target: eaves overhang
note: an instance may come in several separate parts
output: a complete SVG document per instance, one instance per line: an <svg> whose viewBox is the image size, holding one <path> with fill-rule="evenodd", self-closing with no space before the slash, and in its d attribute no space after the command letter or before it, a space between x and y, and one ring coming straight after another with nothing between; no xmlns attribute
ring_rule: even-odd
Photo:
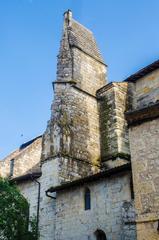
<svg viewBox="0 0 159 240"><path fill-rule="evenodd" d="M159 68L159 60L158 60L154 62L138 71L124 80L124 81L129 82L134 82L150 73L155 70Z"/></svg>
<svg viewBox="0 0 159 240"><path fill-rule="evenodd" d="M135 126L140 124L144 122L153 120L157 118L159 118L159 102L156 103L143 108L131 111L126 112L125 115L126 121L127 119L128 126Z"/></svg>
<svg viewBox="0 0 159 240"><path fill-rule="evenodd" d="M36 172L30 173L16 177L12 178L9 180L10 182L19 183L24 182L30 180L36 179L40 177L42 174L42 172L40 171L38 172Z"/></svg>
<svg viewBox="0 0 159 240"><path fill-rule="evenodd" d="M119 174L123 173L127 171L131 171L131 163L125 163L127 164L110 169L103 171L100 172L93 175L88 176L83 178L78 179L70 182L64 183L60 185L53 187L49 188L46 192L48 193L48 192L52 193L55 192L59 192L63 190L67 190L74 187L81 186L88 183L100 180L101 179L107 178L113 176L117 174Z"/></svg>

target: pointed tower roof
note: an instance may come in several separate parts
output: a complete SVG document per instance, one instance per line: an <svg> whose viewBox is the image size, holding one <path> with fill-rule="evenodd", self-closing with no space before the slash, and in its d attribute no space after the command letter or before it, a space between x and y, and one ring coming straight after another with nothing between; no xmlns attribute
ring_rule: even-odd
<svg viewBox="0 0 159 240"><path fill-rule="evenodd" d="M79 49L92 57L97 60L104 64L104 61L98 48L96 41L92 32L88 29L76 21L72 18L72 13L69 9L68 11L64 13L65 26L67 29L68 33L68 37L69 45L73 47L75 47Z"/></svg>

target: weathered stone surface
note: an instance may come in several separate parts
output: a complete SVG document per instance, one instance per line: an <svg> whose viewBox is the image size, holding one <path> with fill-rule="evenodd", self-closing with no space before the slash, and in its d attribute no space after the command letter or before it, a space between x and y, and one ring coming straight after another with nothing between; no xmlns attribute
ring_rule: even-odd
<svg viewBox="0 0 159 240"><path fill-rule="evenodd" d="M100 140L99 117L99 113L96 95L96 90L105 85L106 67L103 62L92 33L72 19L70 13L65 15L63 35L60 48L60 52L58 56L58 63L57 80L54 84L54 99L51 110L51 118L49 122L43 138L42 159L42 163L48 159L58 157L56 158L59 163L59 175L62 182L75 179L95 172L99 170L101 157L100 150ZM88 43L88 38L90 42Z"/></svg>
<svg viewBox="0 0 159 240"><path fill-rule="evenodd" d="M40 216L39 220L40 240L96 240L95 231L100 229L105 232L108 240L159 240L158 228L159 212L159 138L158 102L159 98L159 61L145 68L122 83L112 83L105 85L106 74L107 70L93 35L90 31L73 19L71 11L67 11L64 15L64 26L57 66L57 80L53 83L54 91L54 98L51 109L51 117L42 139L41 137L36 139L23 149L19 149L9 155L5 160L0 162L0 175L7 178L10 173L10 160L15 159L13 178L40 170L43 174L37 180L41 184L40 195ZM38 184L30 178L25 181L17 183L20 190L30 203L30 216L36 215L37 211ZM105 178L104 172L100 173L96 179L90 175L108 168L110 172L114 167L122 165L132 160L133 185L131 179L131 173L124 168L124 172ZM75 180L80 178L79 186L59 191L49 197L44 192L51 187L68 186L66 182ZM91 191L91 210L84 211L84 191L87 186ZM90 176L91 181L87 184L83 182L83 177ZM130 120L134 121L134 118L141 121L130 124ZM133 202L133 195L136 195ZM102 174L103 178L98 177ZM129 129L127 123L128 119Z"/></svg>
<svg viewBox="0 0 159 240"><path fill-rule="evenodd" d="M136 239L135 235L134 214L133 206L131 203L130 180L130 176L126 172L126 174L112 178L95 182L70 190L64 191L57 193L57 211L56 218L55 239L73 239L80 240L86 239L95 240L95 230L100 229L106 233L107 239L112 240L112 239L117 240L125 240L127 239L132 240ZM84 192L86 187L89 187L91 194L91 210L84 210ZM134 225L126 223L131 220ZM123 209L127 210L123 214ZM123 219L123 215L125 217L123 221Z"/></svg>
<svg viewBox="0 0 159 240"><path fill-rule="evenodd" d="M124 113L128 108L128 83L124 82L122 83L111 83L97 91L97 96L99 100L100 118L101 141L101 148L102 160L103 162L108 161L104 164L108 167L111 167L125 163L123 160L130 160L129 141L128 136L128 132L127 123L125 119ZM118 161L111 162L116 159L118 159Z"/></svg>
<svg viewBox="0 0 159 240"><path fill-rule="evenodd" d="M130 138L131 155L132 159L133 177L134 181L135 201L135 205L137 212L137 218L139 222L139 225L144 225L144 231L140 230L138 234L139 234L138 239L159 239L158 233L157 232L157 228L154 228L154 221L159 218L159 207L158 182L159 160L158 162L159 156L159 143L158 139L159 135L159 119L147 122L135 127L130 128L129 132ZM146 226L150 226L147 228Z"/></svg>
<svg viewBox="0 0 159 240"><path fill-rule="evenodd" d="M133 99L133 109L141 108L157 102L159 99L159 71L158 69L154 71L153 71L145 76L140 78L136 83L135 85L135 89Z"/></svg>
<svg viewBox="0 0 159 240"><path fill-rule="evenodd" d="M130 148L132 163L133 180L134 184L135 201L135 205L137 217L137 240L152 239L159 239L158 229L159 209L159 201L158 188L159 184L158 180L159 160L159 143L158 138L159 134L158 127L159 129L158 110L158 106L157 102L159 98L159 71L158 69L148 74L132 84L134 85L133 92L133 105L131 110L127 114L127 119L130 126L129 131Z"/></svg>
<svg viewBox="0 0 159 240"><path fill-rule="evenodd" d="M41 148L42 137L39 137L33 141L33 143L28 145L28 146L23 149L18 149L9 155L4 159L1 161L0 162L0 176L5 177L10 177L10 163L13 158L14 160L14 165L12 178L16 177L29 173L38 171L40 168L41 152L42 146Z"/></svg>

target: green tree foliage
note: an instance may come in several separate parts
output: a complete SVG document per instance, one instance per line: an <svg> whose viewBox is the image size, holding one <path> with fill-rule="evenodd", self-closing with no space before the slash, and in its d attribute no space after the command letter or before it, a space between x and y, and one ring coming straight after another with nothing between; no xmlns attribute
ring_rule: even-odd
<svg viewBox="0 0 159 240"><path fill-rule="evenodd" d="M36 221L32 220L31 225L31 231L28 231L29 218L29 206L27 200L24 198L16 187L16 186L8 182L7 180L0 178L0 240L36 240L37 238L35 233L36 231L35 226L35 222Z"/></svg>

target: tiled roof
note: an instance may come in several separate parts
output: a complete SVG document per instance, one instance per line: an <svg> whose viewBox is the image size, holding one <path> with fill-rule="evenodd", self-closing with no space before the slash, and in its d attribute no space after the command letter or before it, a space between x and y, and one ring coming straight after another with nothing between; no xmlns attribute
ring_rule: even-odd
<svg viewBox="0 0 159 240"><path fill-rule="evenodd" d="M107 178L114 175L122 173L126 171L130 171L131 169L131 164L130 162L123 165L119 166L118 166L114 168L99 172L93 175L90 175L86 177L77 179L72 181L66 182L60 185L52 187L51 187L45 192L58 192L67 189L71 189L69 188L75 187L80 185L81 186L85 184L86 183L88 183L100 180L100 179Z"/></svg>
<svg viewBox="0 0 159 240"><path fill-rule="evenodd" d="M104 63L103 59L99 50L97 46L97 44L92 32L79 23L73 19L71 19L71 23L68 27L69 44L78 48L92 57L101 62Z"/></svg>

